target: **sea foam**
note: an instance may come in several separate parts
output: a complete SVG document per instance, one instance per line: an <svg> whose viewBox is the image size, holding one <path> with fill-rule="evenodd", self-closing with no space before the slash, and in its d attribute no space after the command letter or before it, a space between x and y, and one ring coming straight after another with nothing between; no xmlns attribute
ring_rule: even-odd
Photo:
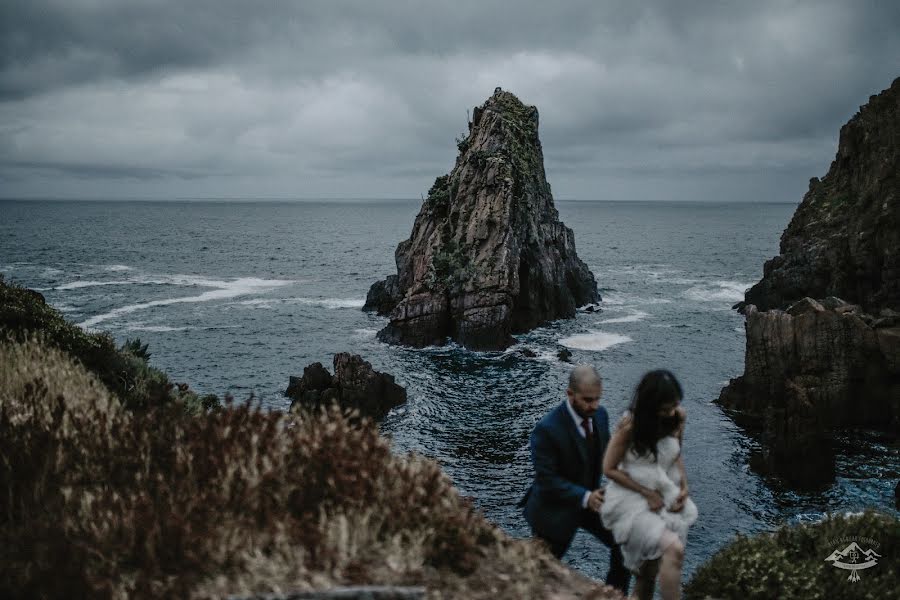
<svg viewBox="0 0 900 600"><path fill-rule="evenodd" d="M81 323L80 326L87 328L92 327L102 322L127 314L153 307L184 303L195 303L222 300L255 293L262 293L294 282L283 280L268 280L256 278L241 278L231 281L219 281L197 278L185 277L197 281L197 285L217 288L198 295L157 300L123 306L93 317Z"/></svg>
<svg viewBox="0 0 900 600"><path fill-rule="evenodd" d="M564 346L575 349L593 351L602 351L617 345L633 341L630 337L620 334L598 331L600 330L590 330L588 333L575 335L565 338L559 340L559 343Z"/></svg>

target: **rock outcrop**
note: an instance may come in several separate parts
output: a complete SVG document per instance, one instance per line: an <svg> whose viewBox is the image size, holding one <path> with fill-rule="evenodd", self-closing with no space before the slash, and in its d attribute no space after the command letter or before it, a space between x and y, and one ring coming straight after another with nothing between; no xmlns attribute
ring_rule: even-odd
<svg viewBox="0 0 900 600"><path fill-rule="evenodd" d="M781 254L765 264L763 279L746 293L745 301L736 306L746 315L746 354L744 375L732 380L720 395L718 402L761 425L764 464L791 479L807 480L815 464L820 474L833 472L833 464L822 464L829 456L828 441L831 430L842 427L868 427L900 433L900 208L900 78L888 89L873 97L841 130L837 156L823 180L814 179L781 239Z"/></svg>
<svg viewBox="0 0 900 600"><path fill-rule="evenodd" d="M444 344L448 337L471 349L502 349L513 343L512 333L524 332L550 320L573 317L578 306L598 301L597 284L591 272L576 254L573 231L560 222L546 178L538 132L538 109L522 104L515 95L498 89L481 107L475 107L467 138L458 141L459 154L452 172L437 178L415 221L410 238L400 243L395 254L397 273L371 286L365 308L390 316L390 323L377 334L382 341L418 347Z"/></svg>
<svg viewBox="0 0 900 600"><path fill-rule="evenodd" d="M305 367L302 377L291 377L285 395L292 399L291 409L297 406L315 406L337 402L342 407L359 410L362 415L381 419L394 407L404 403L407 397L405 389L397 383L392 375L375 371L371 364L358 355L340 353L335 355L333 360L334 372L333 377L322 364L317 362Z"/></svg>

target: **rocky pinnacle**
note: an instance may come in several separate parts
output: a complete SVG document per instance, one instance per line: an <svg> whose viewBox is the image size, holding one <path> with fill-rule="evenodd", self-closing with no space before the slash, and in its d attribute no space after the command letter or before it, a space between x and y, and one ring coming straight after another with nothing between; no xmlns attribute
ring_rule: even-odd
<svg viewBox="0 0 900 600"><path fill-rule="evenodd" d="M390 316L390 323L377 334L382 341L417 347L444 344L448 338L475 350L503 349L514 342L511 334L524 332L555 319L573 317L578 306L598 301L597 284L591 272L576 254L573 231L560 221L545 174L538 130L538 110L524 104L514 95L498 88L482 106L475 108L467 137L458 140L459 153L451 173L436 178L415 221L410 237L398 245L395 254L397 273L372 285L364 308Z"/></svg>

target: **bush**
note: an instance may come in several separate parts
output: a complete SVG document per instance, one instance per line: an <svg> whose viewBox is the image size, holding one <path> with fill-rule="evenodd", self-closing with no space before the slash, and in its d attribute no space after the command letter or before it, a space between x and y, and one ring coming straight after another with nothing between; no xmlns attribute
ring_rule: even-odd
<svg viewBox="0 0 900 600"><path fill-rule="evenodd" d="M8 283L0 275L0 339L21 342L34 338L40 339L44 345L55 347L81 363L128 409L142 409L178 401L188 406L189 410L196 412L202 405L197 398L184 384L178 385L171 382L165 373L150 366L148 362L150 355L146 344L142 345L139 340L128 340L121 348L117 348L113 339L108 333L88 332L65 319L60 312L45 302L41 294L23 287Z"/></svg>
<svg viewBox="0 0 900 600"><path fill-rule="evenodd" d="M779 598L808 599L852 598L878 600L898 597L897 584L900 578L898 557L900 553L900 520L892 516L869 511L855 515L832 516L816 524L785 526L773 533L747 537L741 536L721 550L697 570L683 592L686 599L720 598L763 599ZM877 565L859 572L859 582L848 581L851 572L833 567L824 560L835 550L843 550L850 542L848 538L869 538L880 544L875 549L881 556ZM867 551L868 545L860 540L860 546Z"/></svg>
<svg viewBox="0 0 900 600"><path fill-rule="evenodd" d="M0 597L75 598L202 598L344 584L426 584L439 591L437 597L546 597L548 585L603 597L597 587L569 573L539 546L507 539L459 495L435 462L413 456L397 457L370 421L353 419L334 409L291 415L240 405L189 417L173 403L137 412L125 411L105 387L64 352L31 342L24 344L0 344Z"/></svg>

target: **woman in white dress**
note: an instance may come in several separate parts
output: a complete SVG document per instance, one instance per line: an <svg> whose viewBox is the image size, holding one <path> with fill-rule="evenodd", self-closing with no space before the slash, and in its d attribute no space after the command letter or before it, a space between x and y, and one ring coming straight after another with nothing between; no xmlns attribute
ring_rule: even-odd
<svg viewBox="0 0 900 600"><path fill-rule="evenodd" d="M685 420L685 412L681 405L682 387L669 371L657 370L646 374L637 387L630 411L626 412L610 439L603 461L604 474L609 480L601 510L601 518L604 526L611 530L622 551L625 565L636 575L634 598L652 598L658 573L661 595L666 600L681 598L681 570L688 529L697 519L697 507L688 495L688 485L680 450Z"/></svg>

